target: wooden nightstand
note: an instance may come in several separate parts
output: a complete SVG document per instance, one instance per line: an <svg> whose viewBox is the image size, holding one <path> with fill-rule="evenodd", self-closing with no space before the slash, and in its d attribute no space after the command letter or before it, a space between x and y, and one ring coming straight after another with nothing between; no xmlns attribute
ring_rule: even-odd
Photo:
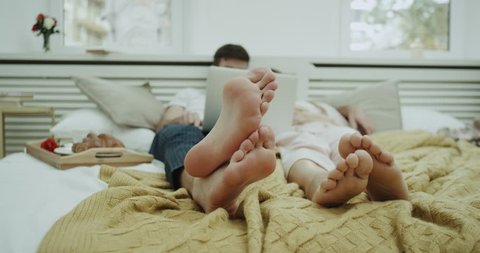
<svg viewBox="0 0 480 253"><path fill-rule="evenodd" d="M0 107L0 120L1 118L0 127L0 158L3 158L5 154L5 116L20 116L27 115L25 116L38 115L47 115L51 117L52 127L55 122L55 118L54 109L50 107Z"/></svg>

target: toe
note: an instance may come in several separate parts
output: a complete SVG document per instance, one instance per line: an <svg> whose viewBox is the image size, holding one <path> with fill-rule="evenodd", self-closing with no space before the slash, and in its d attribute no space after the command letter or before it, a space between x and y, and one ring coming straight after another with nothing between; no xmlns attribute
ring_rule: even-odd
<svg viewBox="0 0 480 253"><path fill-rule="evenodd" d="M335 180L329 179L327 180L322 182L320 186L321 186L322 189L326 191L334 189L336 187L337 183Z"/></svg>
<svg viewBox="0 0 480 253"><path fill-rule="evenodd" d="M350 137L350 142L352 146L356 148L360 148L362 143L362 136L357 132L353 133Z"/></svg>
<svg viewBox="0 0 480 253"><path fill-rule="evenodd" d="M384 163L390 165L392 164L394 159L392 154L391 154L387 152L383 151L379 156L379 160Z"/></svg>
<svg viewBox="0 0 480 253"><path fill-rule="evenodd" d="M373 161L370 155L364 150L357 150L355 153L359 159L359 163L357 168L355 170L355 174L360 178L364 178L362 179L368 178L369 175L372 170L373 166Z"/></svg>
<svg viewBox="0 0 480 253"><path fill-rule="evenodd" d="M261 81L262 77L269 71L271 71L269 68L265 67L259 67L251 70L248 74L248 78L251 82L256 83L260 81Z"/></svg>
<svg viewBox="0 0 480 253"><path fill-rule="evenodd" d="M245 152L241 150L237 150L232 156L230 162L239 162L244 158L245 154Z"/></svg>
<svg viewBox="0 0 480 253"><path fill-rule="evenodd" d="M275 74L270 70L268 70L263 76L259 82L257 84L260 89L266 88L265 87L266 85L275 80Z"/></svg>
<svg viewBox="0 0 480 253"><path fill-rule="evenodd" d="M354 168L358 167L359 160L358 156L354 153L350 154L349 154L345 160L348 166L348 168Z"/></svg>
<svg viewBox="0 0 480 253"><path fill-rule="evenodd" d="M345 160L342 160L338 162L336 169L343 173L345 173L347 171L348 167L348 166Z"/></svg>
<svg viewBox="0 0 480 253"><path fill-rule="evenodd" d="M376 144L372 144L368 150L371 155L375 156L376 159L379 159L382 153L382 152L381 148L377 145Z"/></svg>
<svg viewBox="0 0 480 253"><path fill-rule="evenodd" d="M240 146L240 149L238 150L244 151L242 152L247 153L253 150L254 148L255 147L253 142L248 139L244 141L243 141Z"/></svg>
<svg viewBox="0 0 480 253"><path fill-rule="evenodd" d="M271 102L273 100L275 92L272 90L269 90L265 91L262 95L262 102Z"/></svg>
<svg viewBox="0 0 480 253"><path fill-rule="evenodd" d="M372 146L373 142L369 136L363 136L362 139L361 143L361 147L367 150Z"/></svg>
<svg viewBox="0 0 480 253"><path fill-rule="evenodd" d="M253 131L255 132L251 133L247 140L249 140L255 147L255 144L259 142L260 138L259 132L257 131Z"/></svg>
<svg viewBox="0 0 480 253"><path fill-rule="evenodd" d="M260 106L260 111L263 116L268 110L269 104L268 102L262 102Z"/></svg>
<svg viewBox="0 0 480 253"><path fill-rule="evenodd" d="M348 154L352 153L355 149L352 145L350 141L350 134L345 134L340 138L338 146L338 150L342 158L346 158L348 155Z"/></svg>
<svg viewBox="0 0 480 253"><path fill-rule="evenodd" d="M266 91L270 90L271 91L275 91L278 87L278 83L275 81L273 81L269 83L264 87L264 89L262 90Z"/></svg>
<svg viewBox="0 0 480 253"><path fill-rule="evenodd" d="M335 180L339 180L343 178L344 176L344 172L343 172L339 170L335 169L336 170L331 171L328 176L328 178Z"/></svg>
<svg viewBox="0 0 480 253"><path fill-rule="evenodd" d="M259 128L259 146L263 146L265 148L269 149L273 149L275 146L275 139L273 131L269 126L263 125Z"/></svg>

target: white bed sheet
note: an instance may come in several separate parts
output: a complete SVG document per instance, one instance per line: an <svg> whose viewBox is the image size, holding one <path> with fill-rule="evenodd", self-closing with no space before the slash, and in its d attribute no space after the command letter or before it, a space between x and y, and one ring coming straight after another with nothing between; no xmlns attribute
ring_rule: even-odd
<svg viewBox="0 0 480 253"><path fill-rule="evenodd" d="M14 153L0 160L0 252L36 252L39 245L44 236L57 220L66 214L84 199L97 192L106 188L107 184L99 179L99 166L79 167L67 170L58 170L36 159L25 153ZM139 170L163 173L163 163L153 160L156 162L130 167Z"/></svg>

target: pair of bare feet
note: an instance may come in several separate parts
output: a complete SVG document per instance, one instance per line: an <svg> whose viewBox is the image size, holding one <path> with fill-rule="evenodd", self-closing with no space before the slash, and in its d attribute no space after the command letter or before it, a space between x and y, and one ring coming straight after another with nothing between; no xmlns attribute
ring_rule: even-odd
<svg viewBox="0 0 480 253"><path fill-rule="evenodd" d="M270 127L260 125L261 120L274 96L277 85L274 74L268 69L255 69L248 78L242 77L231 80L224 86L222 110L216 124L208 135L188 152L184 164L185 169L181 176L181 184L191 193L192 197L207 213L219 208L225 208L232 216L238 207L237 198L244 188L250 184L266 177L274 171L276 165L274 148L275 144L274 135ZM343 136L339 142L339 153L344 159L338 163L336 169L328 173L318 173L306 188L307 197L323 206L336 206L344 203L365 190L372 200L379 200L408 199L408 192L400 171L394 163L393 156L384 151L372 142L369 137L357 134Z"/></svg>
<svg viewBox="0 0 480 253"><path fill-rule="evenodd" d="M273 132L270 127L260 125L262 117L266 112L277 88L276 77L269 68L258 68L253 70L248 77L239 77L231 80L225 84L223 92L223 100L221 113L217 122L208 135L200 142L190 149L185 158L184 165L184 170L181 176L181 183L191 194L193 199L208 213L218 208L225 208L232 216L238 207L237 198L244 188L250 184L266 177L274 171L276 163L275 150L275 140Z"/></svg>
<svg viewBox="0 0 480 253"><path fill-rule="evenodd" d="M319 173L316 179L312 180L310 185L307 188L311 189L309 195L312 201L325 206L336 206L341 205L362 192L366 192L371 200L378 201L395 200L399 199L408 200L409 196L408 191L400 170L395 164L393 156L389 153L381 149L378 145L374 144L368 136L363 136L358 133L344 135L340 140L338 150L343 160L339 161L335 170L329 172L324 174Z"/></svg>

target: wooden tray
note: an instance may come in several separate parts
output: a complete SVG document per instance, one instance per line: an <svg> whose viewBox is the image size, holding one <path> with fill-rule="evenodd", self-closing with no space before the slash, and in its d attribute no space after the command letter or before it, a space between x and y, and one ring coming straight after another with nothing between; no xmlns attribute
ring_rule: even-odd
<svg viewBox="0 0 480 253"><path fill-rule="evenodd" d="M149 163L153 160L153 156L150 154L137 152L123 148L93 148L82 152L69 155L61 155L44 150L40 146L41 141L27 143L26 147L27 153L59 169L66 169L79 166L90 166L100 164L104 164L114 166L131 166L143 163Z"/></svg>

